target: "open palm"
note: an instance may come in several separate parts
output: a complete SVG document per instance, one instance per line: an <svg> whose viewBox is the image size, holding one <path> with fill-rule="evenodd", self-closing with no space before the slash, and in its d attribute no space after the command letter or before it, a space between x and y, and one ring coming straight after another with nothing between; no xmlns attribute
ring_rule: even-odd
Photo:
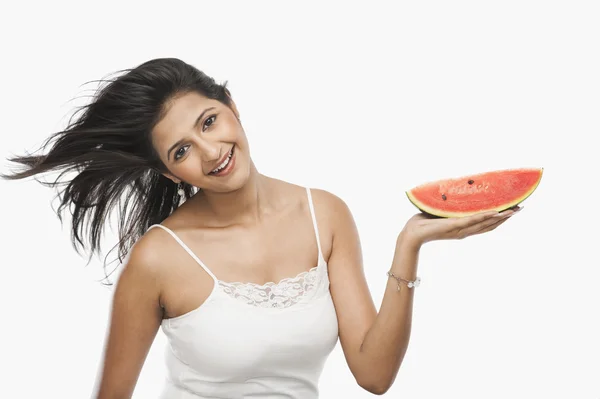
<svg viewBox="0 0 600 399"><path fill-rule="evenodd" d="M522 209L521 207L515 207L499 213L495 211L478 213L470 216L449 218L440 218L421 213L415 215L408 220L404 229L409 236L419 244L423 244L430 241L454 239L463 239L467 237L491 231L507 221L509 218Z"/></svg>

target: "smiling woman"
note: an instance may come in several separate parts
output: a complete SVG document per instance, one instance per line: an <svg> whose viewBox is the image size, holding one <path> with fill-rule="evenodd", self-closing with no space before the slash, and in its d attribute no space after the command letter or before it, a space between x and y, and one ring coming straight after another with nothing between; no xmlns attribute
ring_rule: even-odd
<svg viewBox="0 0 600 399"><path fill-rule="evenodd" d="M417 267L419 250L424 243L434 240L461 238L494 230L516 212L512 210L499 214L492 212L461 218L437 220L418 214L409 220L399 234L381 309L377 312L364 277L359 238L351 212L341 199L326 191L297 185L259 174L252 160L249 143L230 91L194 67L176 58L150 60L109 81L66 129L50 136L43 146L44 154L15 157L10 160L25 166L23 170L2 176L8 179L19 179L54 171L63 171L52 185L61 185L59 214L68 207L73 213L73 245L99 252L100 240L109 213L116 207L120 215L118 259L125 264L115 290L102 371L94 397L101 399L130 398L156 333L161 326L169 341L166 359L168 374L160 398L318 398L318 383L325 361L339 339L348 365L358 384L371 393L382 394L393 384L409 343L414 288L418 286ZM64 172L75 172L74 178L67 180ZM88 223L92 226L87 236L83 233Z"/></svg>

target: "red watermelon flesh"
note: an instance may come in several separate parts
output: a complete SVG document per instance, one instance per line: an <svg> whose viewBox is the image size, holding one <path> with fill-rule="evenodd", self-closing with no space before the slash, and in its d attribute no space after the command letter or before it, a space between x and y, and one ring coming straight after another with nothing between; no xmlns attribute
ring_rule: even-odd
<svg viewBox="0 0 600 399"><path fill-rule="evenodd" d="M409 199L417 208L426 213L441 217L461 217L492 210L501 211L511 208L521 203L535 191L540 182L543 172L543 168L521 168L517 169L498 170L450 179L444 179L419 185L406 192Z"/></svg>

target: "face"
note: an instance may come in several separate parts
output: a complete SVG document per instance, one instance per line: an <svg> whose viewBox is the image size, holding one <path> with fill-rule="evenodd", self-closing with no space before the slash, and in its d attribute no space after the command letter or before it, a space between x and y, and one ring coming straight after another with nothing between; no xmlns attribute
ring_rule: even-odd
<svg viewBox="0 0 600 399"><path fill-rule="evenodd" d="M163 174L178 184L181 180L205 191L226 192L237 190L244 185L250 175L251 165L247 138L238 118L238 113L234 103L230 108L216 100L208 99L197 93L189 93L178 97L171 102L165 115L152 131L153 143L161 159L170 172Z"/></svg>

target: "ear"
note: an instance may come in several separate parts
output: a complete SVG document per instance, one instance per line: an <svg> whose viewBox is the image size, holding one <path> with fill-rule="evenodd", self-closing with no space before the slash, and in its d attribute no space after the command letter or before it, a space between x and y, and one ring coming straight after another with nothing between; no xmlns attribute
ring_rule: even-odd
<svg viewBox="0 0 600 399"><path fill-rule="evenodd" d="M171 180L175 183L178 184L182 181L171 174L169 173L162 173L162 175Z"/></svg>

